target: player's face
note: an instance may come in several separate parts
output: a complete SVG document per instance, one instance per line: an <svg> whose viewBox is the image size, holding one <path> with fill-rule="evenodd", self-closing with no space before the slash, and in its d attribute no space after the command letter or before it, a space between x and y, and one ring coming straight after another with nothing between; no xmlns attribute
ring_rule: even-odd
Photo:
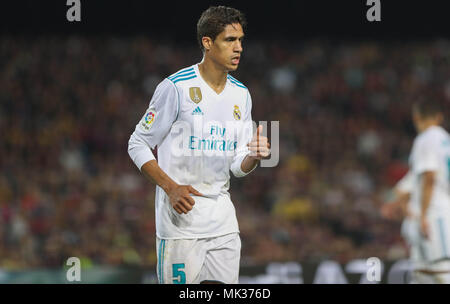
<svg viewBox="0 0 450 304"><path fill-rule="evenodd" d="M236 70L239 64L241 54L243 50L242 43L244 35L242 27L239 23L235 23L227 25L224 29L216 38L212 44L209 53L210 57L218 64L224 67L224 69L228 71L232 71Z"/></svg>

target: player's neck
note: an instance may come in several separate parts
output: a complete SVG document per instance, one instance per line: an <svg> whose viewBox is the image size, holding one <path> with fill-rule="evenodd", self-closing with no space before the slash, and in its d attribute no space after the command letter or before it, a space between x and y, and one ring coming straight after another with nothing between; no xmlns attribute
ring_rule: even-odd
<svg viewBox="0 0 450 304"><path fill-rule="evenodd" d="M427 121L423 123L420 129L421 129L420 132L421 133L427 130L431 127L435 126L439 126L439 123L435 121Z"/></svg>
<svg viewBox="0 0 450 304"><path fill-rule="evenodd" d="M202 62L198 66L199 72L201 76L210 87L216 92L221 93L225 87L227 78L227 72L210 60L204 58Z"/></svg>

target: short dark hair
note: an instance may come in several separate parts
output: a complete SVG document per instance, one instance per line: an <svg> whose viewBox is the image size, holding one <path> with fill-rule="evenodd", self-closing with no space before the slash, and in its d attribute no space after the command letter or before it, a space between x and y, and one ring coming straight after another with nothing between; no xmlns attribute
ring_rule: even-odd
<svg viewBox="0 0 450 304"><path fill-rule="evenodd" d="M212 6L203 12L197 23L197 39L201 50L203 51L204 49L202 42L202 37L210 37L214 41L218 35L222 32L227 25L235 23L239 23L244 30L247 23L244 14L238 10L230 7L222 6Z"/></svg>
<svg viewBox="0 0 450 304"><path fill-rule="evenodd" d="M439 101L438 101L434 99L422 99L415 101L413 104L413 110L417 112L420 116L425 118L434 117L439 114L442 114L442 107Z"/></svg>

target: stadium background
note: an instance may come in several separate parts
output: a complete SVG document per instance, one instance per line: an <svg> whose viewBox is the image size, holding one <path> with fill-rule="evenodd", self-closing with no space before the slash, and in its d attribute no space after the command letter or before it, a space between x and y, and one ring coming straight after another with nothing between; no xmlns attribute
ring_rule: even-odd
<svg viewBox="0 0 450 304"><path fill-rule="evenodd" d="M413 22L420 9L406 11L383 2L381 24L365 21L366 1L315 4L298 1L258 3L225 2L244 11L250 21L239 70L232 74L249 88L254 101L253 116L254 121L280 121L280 162L276 168L260 168L244 179L232 179L231 192L241 229L243 282L293 283L314 282L321 265L327 268L321 281L358 283L361 276L353 274L367 258L375 256L384 262L383 282L403 281L405 274L389 279L389 269L406 267L407 250L400 235L400 222L384 220L379 213L380 206L392 196L391 189L407 170L407 157L415 134L410 117L410 106L414 98L437 99L445 105L445 116L450 117L450 45L443 18L431 18L431 12L422 9L422 19L434 22ZM67 23L65 1L49 1L42 5L32 0L8 5L2 12L0 47L0 213L0 282L64 282L64 262L73 255L82 259L83 282L155 282L154 271L156 266L154 211L154 187L142 177L127 155L127 140L147 106L157 83L172 72L202 60L195 38L195 24L201 12L209 6L207 2L150 4L143 1L120 3L82 1L82 23Z"/></svg>

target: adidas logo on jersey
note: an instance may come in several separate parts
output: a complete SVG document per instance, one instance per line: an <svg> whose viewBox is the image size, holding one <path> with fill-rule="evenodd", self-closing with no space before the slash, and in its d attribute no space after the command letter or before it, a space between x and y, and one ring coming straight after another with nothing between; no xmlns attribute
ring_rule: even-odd
<svg viewBox="0 0 450 304"><path fill-rule="evenodd" d="M200 108L201 107L197 106L192 113L192 115L202 115L204 114Z"/></svg>

